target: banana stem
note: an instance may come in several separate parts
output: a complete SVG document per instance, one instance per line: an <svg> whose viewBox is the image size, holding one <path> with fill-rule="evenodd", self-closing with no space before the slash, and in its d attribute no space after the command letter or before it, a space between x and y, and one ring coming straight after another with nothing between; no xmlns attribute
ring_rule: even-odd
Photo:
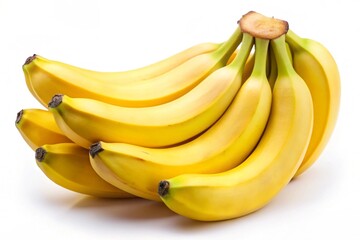
<svg viewBox="0 0 360 240"><path fill-rule="evenodd" d="M219 60L225 64L227 64L226 63L232 54L238 46L242 40L242 36L243 34L240 28L238 26L235 31L228 40L221 45L213 54L214 56L219 58Z"/></svg>
<svg viewBox="0 0 360 240"><path fill-rule="evenodd" d="M275 57L273 49L270 46L269 50L270 66L270 72L268 78L269 83L271 87L272 90L274 86L277 76L277 66Z"/></svg>
<svg viewBox="0 0 360 240"><path fill-rule="evenodd" d="M278 70L278 75L288 75L286 76L292 75L295 71L293 67L292 63L288 55L286 45L285 38L285 34L276 39L271 40L271 47L273 48L277 64Z"/></svg>
<svg viewBox="0 0 360 240"><path fill-rule="evenodd" d="M242 74L244 67L249 55L253 45L254 39L250 34L244 33L242 38L242 42L240 48L240 49L234 60L227 66L232 67L233 67L238 69L238 73L241 74Z"/></svg>
<svg viewBox="0 0 360 240"><path fill-rule="evenodd" d="M261 78L267 78L266 74L267 58L268 52L269 40L265 39L257 38L255 38L255 58L254 67L251 76L255 76Z"/></svg>
<svg viewBox="0 0 360 240"><path fill-rule="evenodd" d="M250 34L256 38L269 39L275 39L284 34L288 31L289 27L288 22L280 19L276 19L272 17L267 17L254 11L250 11L241 18L238 22L242 31Z"/></svg>
<svg viewBox="0 0 360 240"><path fill-rule="evenodd" d="M301 47L299 43L302 43L303 39L293 32L294 31L289 30L288 31L285 36L285 40L288 44L292 46L292 48L296 49Z"/></svg>

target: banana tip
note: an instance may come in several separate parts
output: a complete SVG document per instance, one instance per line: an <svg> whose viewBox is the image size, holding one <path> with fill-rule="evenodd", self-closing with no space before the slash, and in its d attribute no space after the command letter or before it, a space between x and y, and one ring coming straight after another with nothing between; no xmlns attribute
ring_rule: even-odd
<svg viewBox="0 0 360 240"><path fill-rule="evenodd" d="M63 97L63 95L61 94L57 94L53 96L51 100L48 104L49 109L50 108L54 108L61 104Z"/></svg>
<svg viewBox="0 0 360 240"><path fill-rule="evenodd" d="M31 55L33 56L28 57L23 65L26 65L32 62L37 56L36 54Z"/></svg>
<svg viewBox="0 0 360 240"><path fill-rule="evenodd" d="M15 123L17 124L21 121L24 111L22 110L18 112L17 115Z"/></svg>
<svg viewBox="0 0 360 240"><path fill-rule="evenodd" d="M93 143L90 147L90 151L89 151L92 158L96 157L94 156L105 149L102 148L102 147L100 142L95 142L97 143Z"/></svg>
<svg viewBox="0 0 360 240"><path fill-rule="evenodd" d="M46 152L43 148L39 147L41 148L37 148L35 151L35 156L36 160L40 162L44 160L46 153Z"/></svg>
<svg viewBox="0 0 360 240"><path fill-rule="evenodd" d="M168 194L169 190L170 184L168 181L164 180L162 181L160 181L158 188L158 194L162 197L163 197Z"/></svg>

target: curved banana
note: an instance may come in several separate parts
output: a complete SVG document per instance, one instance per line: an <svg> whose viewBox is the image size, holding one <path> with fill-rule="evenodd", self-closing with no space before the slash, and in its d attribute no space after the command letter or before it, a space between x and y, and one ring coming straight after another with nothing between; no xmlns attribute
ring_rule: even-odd
<svg viewBox="0 0 360 240"><path fill-rule="evenodd" d="M84 75L88 77L92 77L100 80L100 81L117 83L118 84L124 84L129 82L145 80L158 76L178 66L192 58L202 54L209 53L214 51L221 46L221 44L208 42L204 42L190 47L159 61L146 66L135 69L124 71L112 72L96 71L79 67L62 62L46 59L40 56L35 54L26 60L25 65L30 62L34 60L34 58L39 58L51 64L56 65L57 71L70 71L74 76L79 75Z"/></svg>
<svg viewBox="0 0 360 240"><path fill-rule="evenodd" d="M180 65L186 61L196 56L214 51L222 44L210 43L209 42L195 45L157 62L140 68L126 71L112 72L96 71L79 67L62 62L51 60L35 54L27 58L23 67L23 69L30 68L38 68L39 72L47 70L47 66L51 66L52 71L49 71L50 76L48 77L56 78L57 72L61 73L65 73L73 79L84 78L95 79L105 84L109 83L124 84L131 82L140 81L156 77ZM30 79L26 79L27 86L33 95L38 98L35 90L32 88ZM25 66L29 64L33 66ZM34 72L36 70L28 70ZM42 104L46 104L46 101Z"/></svg>
<svg viewBox="0 0 360 240"><path fill-rule="evenodd" d="M241 76L237 76L237 71L230 71L226 66L215 71L190 91L184 95L170 102L157 106L138 108L129 108L117 106L91 99L85 98L74 98L64 95L55 95L49 105L49 111L53 112L56 122L65 135L78 144L84 147L89 148L91 144L98 141L127 143L149 147L161 147L173 145L187 140L199 134L205 130L218 120L228 107L238 91L241 85Z"/></svg>
<svg viewBox="0 0 360 240"><path fill-rule="evenodd" d="M303 161L295 176L298 176L307 170L318 158L324 149L334 129L339 111L341 90L340 81L340 74L336 62L328 50L320 43L310 39L305 39L298 36L292 31L289 31L286 35L286 42L290 45L293 55L293 64L296 71L305 81L311 93L314 106L314 128L308 149L306 153Z"/></svg>
<svg viewBox="0 0 360 240"><path fill-rule="evenodd" d="M285 36L271 40L275 53L278 66L278 76L273 91L273 98L271 111L268 123L261 139L256 148L244 162L231 170L216 174L185 174L159 182L159 194L164 203L175 212L189 218L205 221L212 221L229 219L239 217L257 210L266 205L291 179L300 165L307 148L310 139L313 123L313 111L311 95L304 81L296 74L286 53Z"/></svg>
<svg viewBox="0 0 360 240"><path fill-rule="evenodd" d="M23 66L23 69L28 87L36 99L46 107L51 98L56 94L63 94L73 97L90 98L116 105L131 107L141 107L157 105L171 101L186 93L198 84L211 73L217 69L226 65L228 60L240 43L242 34L238 26L229 39L214 51L197 55L160 75L145 80L131 81L125 84L119 84L118 82L105 81L101 78L84 73L80 71L75 71L71 68L65 68L60 64L43 58L36 55L29 58Z"/></svg>
<svg viewBox="0 0 360 240"><path fill-rule="evenodd" d="M253 73L244 84L223 116L210 128L198 137L191 141L175 147L155 149L120 143L108 143L100 142L90 147L91 163L96 172L105 180L117 187L140 197L152 200L160 200L157 191L158 182L163 179L174 177L180 174L189 173L213 173L225 171L239 165L251 152L258 142L266 125L269 115L271 103L271 90L265 74L266 68L266 58L267 52L260 46L256 53L256 60ZM249 34L250 42L245 34L240 54L235 61L236 63L227 71L237 71L241 73L252 43L252 38Z"/></svg>
<svg viewBox="0 0 360 240"><path fill-rule="evenodd" d="M87 150L73 143L59 143L57 144L48 144L36 149L35 154L36 161L38 166L49 179L60 186L72 191L92 196L108 198L129 198L134 196L115 187L108 183L98 176L91 166Z"/></svg>
<svg viewBox="0 0 360 240"><path fill-rule="evenodd" d="M46 110L38 109L23 109L17 113L17 115L15 123L16 127L27 144L34 150L41 146L45 144L66 143L72 141L64 135L57 125L53 116L52 113Z"/></svg>

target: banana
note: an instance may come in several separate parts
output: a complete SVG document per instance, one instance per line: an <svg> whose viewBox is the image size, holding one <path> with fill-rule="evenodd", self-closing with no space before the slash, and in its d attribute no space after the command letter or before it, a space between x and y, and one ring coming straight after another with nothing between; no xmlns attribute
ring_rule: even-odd
<svg viewBox="0 0 360 240"><path fill-rule="evenodd" d="M87 150L73 143L59 143L57 144L47 144L36 149L35 154L36 162L38 166L49 179L60 186L69 190L80 193L97 197L110 198L129 198L134 196L111 185L98 176L91 166Z"/></svg>
<svg viewBox="0 0 360 240"><path fill-rule="evenodd" d="M226 66L217 70L211 74L190 91L184 95L168 103L150 107L135 108L116 106L92 99L86 98L72 98L66 95L55 95L49 105L49 109L54 115L56 122L65 135L81 146L89 148L91 144L99 141L110 142L119 142L133 144L148 147L161 147L173 145L187 140L199 134L205 130L218 120L228 107L238 91L241 84L241 76L237 76L237 71L229 71Z"/></svg>
<svg viewBox="0 0 360 240"><path fill-rule="evenodd" d="M305 81L311 93L314 106L314 128L308 149L306 153L303 162L294 177L298 176L304 172L318 159L325 147L335 127L340 105L341 88L339 71L336 62L328 50L320 43L311 39L305 39L300 37L293 32L289 30L286 36L286 40L291 48L293 55L293 64L296 71Z"/></svg>
<svg viewBox="0 0 360 240"><path fill-rule="evenodd" d="M31 56L25 61L25 65L33 60L38 57L49 64L54 64L59 71L73 71L74 76L79 74L84 75L88 77L93 77L101 81L108 82L112 82L122 84L135 81L140 81L152 78L160 75L178 66L192 58L202 54L212 52L216 50L222 44L213 43L209 42L205 42L190 47L179 52L171 56L146 66L139 68L125 71L113 72L106 72L96 71L79 67L65 63L57 61L46 59L42 57L35 54Z"/></svg>
<svg viewBox="0 0 360 240"><path fill-rule="evenodd" d="M273 91L273 98L271 111L268 123L261 139L256 148L244 162L231 170L216 174L185 174L159 182L159 194L164 203L173 211L189 218L204 221L212 221L223 220L240 217L255 211L266 205L292 178L300 165L307 148L311 135L313 123L313 109L311 95L304 81L296 74L286 53L285 36L283 35L271 41L271 45L274 49L278 66L278 76Z"/></svg>
<svg viewBox="0 0 360 240"><path fill-rule="evenodd" d="M178 66L188 60L196 56L214 51L221 45L219 44L207 42L205 43L198 44L179 52L169 57L152 64L136 69L126 71L114 72L103 72L86 69L65 63L59 61L51 60L35 54L27 58L23 67L23 69L32 68L39 68L39 72L46 71L47 67L45 66L51 66L52 71L49 74L53 73L52 79L57 76L56 72L61 72L66 73L73 79L84 78L95 79L105 84L109 83L124 84L131 82L140 81L156 77ZM38 98L36 92L32 87L29 79L26 79L27 85L32 95ZM34 72L37 70L29 70ZM42 104L48 103L46 101ZM30 66L26 65L30 64Z"/></svg>
<svg viewBox="0 0 360 240"><path fill-rule="evenodd" d="M46 144L64 143L73 142L68 138L66 137L58 127L51 112L46 110L38 109L23 109L17 113L17 115L15 123L16 127L27 144L34 150L43 145Z"/></svg>
<svg viewBox="0 0 360 240"><path fill-rule="evenodd" d="M271 104L271 90L265 74L266 68L266 52L260 46L256 53L256 59L253 73L244 84L223 116L208 130L194 140L175 147L155 149L120 143L108 143L100 142L90 147L91 163L96 172L111 184L140 197L160 201L157 191L158 182L163 179L173 177L185 173L213 173L225 171L238 165L249 155L258 142L267 123ZM233 66L226 71L236 71L241 73L252 43L252 36L244 35L241 51Z"/></svg>
<svg viewBox="0 0 360 240"><path fill-rule="evenodd" d="M217 69L225 66L227 62L241 41L241 32L238 26L231 37L214 51L197 55L172 68L160 75L144 80L132 80L125 84L121 84L115 81L106 81L96 75L86 74L82 71L75 70L60 63L48 60L36 55L28 58L23 66L23 70L28 87L34 96L42 105L47 106L53 95L61 93L73 97L90 98L116 105L130 107L143 107L157 105L171 101L186 93L198 84L211 73Z"/></svg>

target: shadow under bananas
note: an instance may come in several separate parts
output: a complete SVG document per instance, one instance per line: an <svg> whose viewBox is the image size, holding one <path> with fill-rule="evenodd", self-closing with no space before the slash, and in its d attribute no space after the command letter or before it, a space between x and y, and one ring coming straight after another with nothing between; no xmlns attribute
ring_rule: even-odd
<svg viewBox="0 0 360 240"><path fill-rule="evenodd" d="M85 211L95 211L98 216L100 214L107 218L119 219L124 220L124 219L136 221L147 220L162 219L174 216L176 215L163 204L159 202L151 201L139 198L123 199L107 199L84 196L71 207L72 210Z"/></svg>

